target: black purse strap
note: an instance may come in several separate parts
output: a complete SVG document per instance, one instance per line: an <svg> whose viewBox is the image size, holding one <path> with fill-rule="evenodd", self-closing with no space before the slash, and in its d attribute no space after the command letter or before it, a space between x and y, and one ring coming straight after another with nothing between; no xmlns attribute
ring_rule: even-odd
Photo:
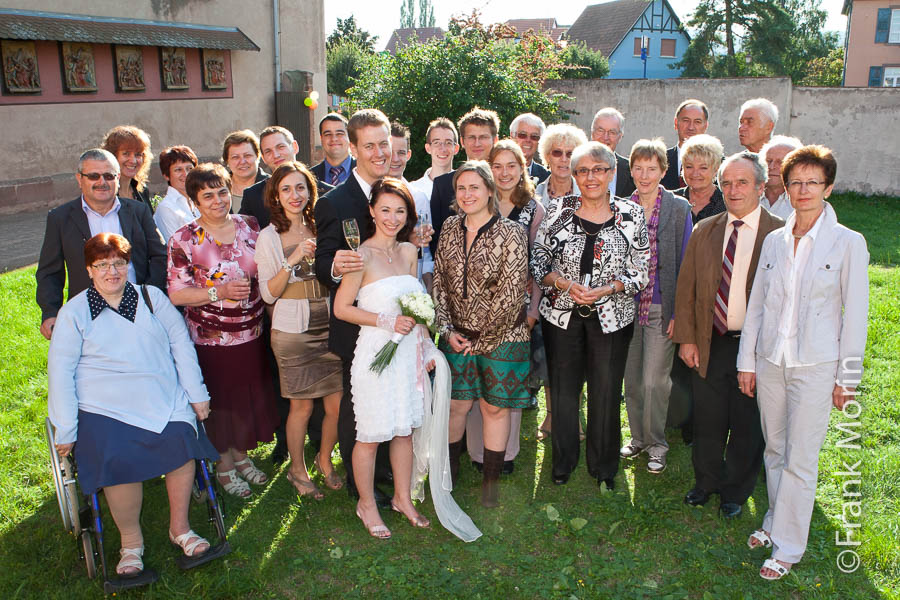
<svg viewBox="0 0 900 600"><path fill-rule="evenodd" d="M152 315L154 312L153 306L148 292L146 284L141 284L141 292L142 296L150 311Z"/></svg>

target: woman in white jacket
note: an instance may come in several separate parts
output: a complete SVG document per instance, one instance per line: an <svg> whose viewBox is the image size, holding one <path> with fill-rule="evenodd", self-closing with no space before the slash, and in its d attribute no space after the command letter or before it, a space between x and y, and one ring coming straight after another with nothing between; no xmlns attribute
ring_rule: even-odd
<svg viewBox="0 0 900 600"><path fill-rule="evenodd" d="M825 437L832 405L840 410L852 399L861 376L867 329L868 290L867 267L869 257L864 236L839 224L834 210L826 200L833 190L837 164L830 150L822 146L804 146L787 154L782 165L782 176L794 211L783 228L770 233L764 242L742 332L737 368L742 391L751 397L756 389L766 446L764 456L767 479L769 507L762 524L747 540L750 548L772 547L772 554L759 571L762 578L772 580L782 578L804 555L815 497L819 453Z"/></svg>

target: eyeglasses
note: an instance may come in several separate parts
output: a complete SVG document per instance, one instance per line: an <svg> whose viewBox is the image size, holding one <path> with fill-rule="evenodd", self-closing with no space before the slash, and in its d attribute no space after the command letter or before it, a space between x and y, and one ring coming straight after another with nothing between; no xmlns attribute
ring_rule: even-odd
<svg viewBox="0 0 900 600"><path fill-rule="evenodd" d="M447 148L451 148L456 145L456 141L448 141L450 140L444 141L436 140L429 143L431 147L440 149Z"/></svg>
<svg viewBox="0 0 900 600"><path fill-rule="evenodd" d="M616 137L616 136L620 135L621 131L616 129L611 129L607 130L600 127L593 129L592 133L598 136L603 137L608 135L612 137Z"/></svg>
<svg viewBox="0 0 900 600"><path fill-rule="evenodd" d="M92 264L91 267L102 272L111 270L120 271L127 267L128 262L120 259L121 260L109 261L103 261L96 263Z"/></svg>
<svg viewBox="0 0 900 600"><path fill-rule="evenodd" d="M551 150L550 154L552 157L559 158L565 155L566 158L571 158L572 154L573 154L573 150L569 150L565 151L561 149L556 148L556 149Z"/></svg>
<svg viewBox="0 0 900 600"><path fill-rule="evenodd" d="M529 139L535 142L539 141L541 137L540 134L531 134L522 131L518 131L514 134L517 139L524 140Z"/></svg>
<svg viewBox="0 0 900 600"><path fill-rule="evenodd" d="M487 135L482 135L478 136L470 135L463 138L467 144L472 144L476 143L487 144L491 143L493 136Z"/></svg>
<svg viewBox="0 0 900 600"><path fill-rule="evenodd" d="M116 180L120 176L116 173L89 173L79 172L81 176L86 178L91 181L98 181L102 177L106 181L112 181Z"/></svg>
<svg viewBox="0 0 900 600"><path fill-rule="evenodd" d="M810 181L799 181L793 180L788 183L788 188L797 191L802 190L804 186L808 189L814 189L820 186L824 186L826 182L824 181L808 180Z"/></svg>
<svg viewBox="0 0 900 600"><path fill-rule="evenodd" d="M586 177L589 173L596 177L600 177L612 170L612 167L602 167L596 166L589 169L585 167L582 167L574 170L575 175L581 177Z"/></svg>

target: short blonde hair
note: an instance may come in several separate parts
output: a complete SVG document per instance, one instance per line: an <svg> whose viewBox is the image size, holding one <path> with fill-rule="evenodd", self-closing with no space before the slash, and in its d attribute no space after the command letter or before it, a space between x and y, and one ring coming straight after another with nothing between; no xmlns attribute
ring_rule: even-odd
<svg viewBox="0 0 900 600"><path fill-rule="evenodd" d="M469 160L464 163L454 171L452 181L454 192L454 198L451 207L455 212L459 212L455 194L456 185L459 178L463 173L469 172L473 172L479 175L484 182L490 193L491 197L488 205L493 215L499 214L499 194L492 173L489 163L483 160Z"/></svg>
<svg viewBox="0 0 900 600"><path fill-rule="evenodd" d="M668 169L668 163L665 145L661 137L653 139L641 139L635 142L631 149L629 157L629 167L633 166L635 161L639 159L649 159L656 158L663 173Z"/></svg>
<svg viewBox="0 0 900 600"><path fill-rule="evenodd" d="M720 140L714 136L706 134L698 134L687 139L682 146L682 162L688 158L701 160L705 161L713 172L717 172L724 154L724 147Z"/></svg>
<svg viewBox="0 0 900 600"><path fill-rule="evenodd" d="M587 142L587 137L582 130L570 124L556 124L548 126L541 138L539 145L539 154L543 163L547 165L550 152L554 145L563 145L572 146L573 149Z"/></svg>

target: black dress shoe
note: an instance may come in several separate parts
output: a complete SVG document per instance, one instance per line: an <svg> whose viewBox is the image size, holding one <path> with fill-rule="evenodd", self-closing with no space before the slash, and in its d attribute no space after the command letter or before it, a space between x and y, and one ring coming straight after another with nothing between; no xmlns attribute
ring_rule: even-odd
<svg viewBox="0 0 900 600"><path fill-rule="evenodd" d="M504 463L501 472L502 475L511 475L514 471L514 460L504 461Z"/></svg>
<svg viewBox="0 0 900 600"><path fill-rule="evenodd" d="M472 460L472 464L475 469L480 473L484 472L483 471L483 463Z"/></svg>
<svg viewBox="0 0 900 600"><path fill-rule="evenodd" d="M553 475L553 483L557 485L564 485L569 482L570 477L569 473L561 475Z"/></svg>
<svg viewBox="0 0 900 600"><path fill-rule="evenodd" d="M723 518L728 519L732 519L736 518L740 516L742 512L742 505L732 502L722 502L720 505L719 510Z"/></svg>
<svg viewBox="0 0 900 600"><path fill-rule="evenodd" d="M698 487L694 487L688 492L684 498L685 503L691 506L700 506L705 505L708 501L711 493Z"/></svg>

